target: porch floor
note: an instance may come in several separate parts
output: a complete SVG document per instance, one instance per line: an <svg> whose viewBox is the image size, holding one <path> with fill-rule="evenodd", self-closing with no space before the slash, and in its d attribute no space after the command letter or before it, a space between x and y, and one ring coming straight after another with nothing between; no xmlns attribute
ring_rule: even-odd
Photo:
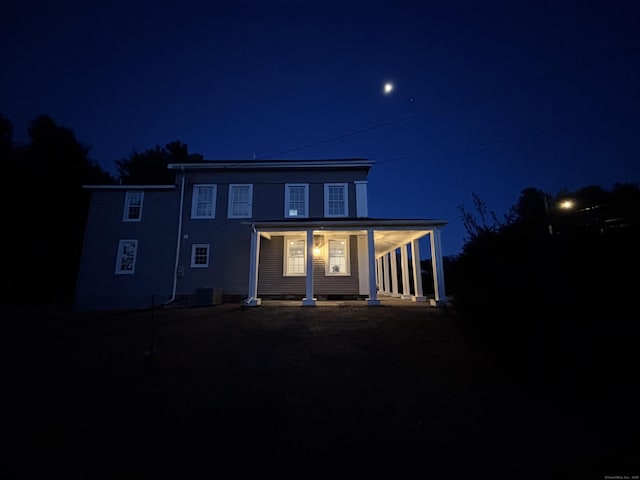
<svg viewBox="0 0 640 480"><path fill-rule="evenodd" d="M410 307L423 308L437 308L431 304L430 301L433 297L427 296L427 300L420 302L383 295L379 295L377 300L380 300L380 306ZM368 307L366 299L359 299L357 300L317 300L316 307L331 306ZM297 306L302 306L302 300L282 300L262 299L261 307L266 307Z"/></svg>

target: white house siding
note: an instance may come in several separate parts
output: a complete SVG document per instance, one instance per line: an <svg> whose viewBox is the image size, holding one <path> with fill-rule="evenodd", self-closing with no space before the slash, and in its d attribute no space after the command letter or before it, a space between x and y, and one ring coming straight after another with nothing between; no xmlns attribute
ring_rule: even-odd
<svg viewBox="0 0 640 480"><path fill-rule="evenodd" d="M306 276L283 276L284 236L272 236L271 240L262 237L260 247L260 258L258 280L258 295L263 296L286 296L300 298L305 296ZM339 296L350 297L359 295L359 278L357 240L357 236L349 235L349 248L350 276L325 276L325 256L314 257L314 292L316 296ZM313 240L318 240L321 236L316 235Z"/></svg>

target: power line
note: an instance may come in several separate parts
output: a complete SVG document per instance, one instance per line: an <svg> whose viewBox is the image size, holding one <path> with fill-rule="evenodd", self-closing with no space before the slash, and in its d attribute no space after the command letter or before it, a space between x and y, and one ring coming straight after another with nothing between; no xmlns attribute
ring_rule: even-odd
<svg viewBox="0 0 640 480"><path fill-rule="evenodd" d="M420 112L366 127L358 129L310 143L277 152L268 155L258 156L257 159L266 159L306 149L346 138L395 124L407 121L421 116L449 110L462 106L471 104L507 93L512 90L546 80L557 78L567 75L573 74L581 70L613 61L629 56L640 54L640 47L634 47L622 50L614 54L585 62L576 66L569 70L556 71L543 75L528 82L516 82L502 87L489 94L479 95L468 97L467 99L432 108Z"/></svg>
<svg viewBox="0 0 640 480"><path fill-rule="evenodd" d="M574 129L591 127L609 123L632 120L640 117L640 113L634 113L579 123L525 133L521 133L513 136L505 137L463 145L448 146L425 153L414 156L414 157L422 157L429 154L450 152L455 151L466 151L497 144L504 143L540 136L551 134ZM376 165L391 163L409 159L412 157L402 156L386 160L376 161Z"/></svg>

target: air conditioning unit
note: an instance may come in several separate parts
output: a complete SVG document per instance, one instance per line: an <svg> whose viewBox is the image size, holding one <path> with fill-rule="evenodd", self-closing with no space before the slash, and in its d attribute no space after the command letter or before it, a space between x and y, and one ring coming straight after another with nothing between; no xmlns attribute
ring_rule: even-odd
<svg viewBox="0 0 640 480"><path fill-rule="evenodd" d="M217 305L222 303L222 288L199 288L195 290L194 301L195 306L202 306Z"/></svg>

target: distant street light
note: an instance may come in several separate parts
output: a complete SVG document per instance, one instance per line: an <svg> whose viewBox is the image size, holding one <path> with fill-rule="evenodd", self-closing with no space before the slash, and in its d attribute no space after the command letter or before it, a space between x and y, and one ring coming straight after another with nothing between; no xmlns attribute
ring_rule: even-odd
<svg viewBox="0 0 640 480"><path fill-rule="evenodd" d="M573 208L575 204L572 200L568 199L564 200L559 203L560 208L565 209L563 210L568 210Z"/></svg>

